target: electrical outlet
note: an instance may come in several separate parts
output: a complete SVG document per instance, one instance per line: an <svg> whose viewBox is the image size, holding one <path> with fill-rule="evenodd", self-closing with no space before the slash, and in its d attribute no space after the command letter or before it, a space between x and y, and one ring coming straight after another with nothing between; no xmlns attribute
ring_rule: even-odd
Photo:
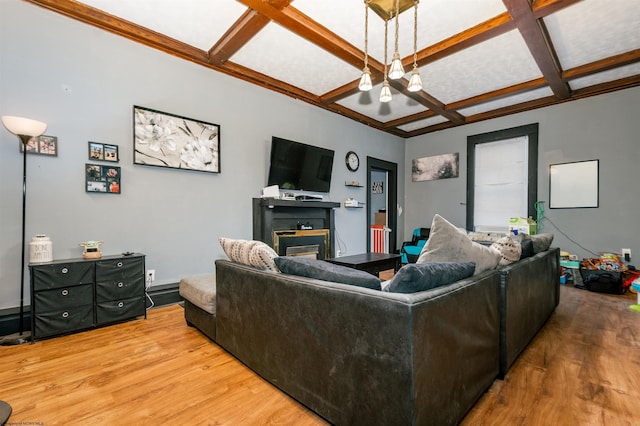
<svg viewBox="0 0 640 426"><path fill-rule="evenodd" d="M153 282L155 279L155 271L154 269L150 269L146 271L146 277L149 282Z"/></svg>
<svg viewBox="0 0 640 426"><path fill-rule="evenodd" d="M629 261L631 258L631 250L628 248L622 248L621 251L623 257L625 261Z"/></svg>
<svg viewBox="0 0 640 426"><path fill-rule="evenodd" d="M341 250L338 249L336 252L336 257L340 257L342 253Z"/></svg>

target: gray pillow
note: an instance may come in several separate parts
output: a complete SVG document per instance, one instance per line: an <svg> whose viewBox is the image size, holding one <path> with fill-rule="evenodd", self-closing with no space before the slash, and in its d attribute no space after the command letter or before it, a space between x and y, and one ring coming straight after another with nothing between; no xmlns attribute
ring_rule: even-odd
<svg viewBox="0 0 640 426"><path fill-rule="evenodd" d="M389 284L383 291L399 293L411 293L423 291L450 284L473 275L475 267L475 263L469 262L464 263L442 262L435 263L408 264L402 267L391 280Z"/></svg>
<svg viewBox="0 0 640 426"><path fill-rule="evenodd" d="M552 233L540 233L542 234L531 235L530 237L533 244L533 250L535 254L548 250L553 240L554 236Z"/></svg>
<svg viewBox="0 0 640 426"><path fill-rule="evenodd" d="M500 253L496 250L490 247L484 246L470 240L464 231L463 232L436 213L432 221L430 237L422 251L416 263L435 262L475 262L475 268L474 275L490 269L495 269L501 257Z"/></svg>
<svg viewBox="0 0 640 426"><path fill-rule="evenodd" d="M368 288L376 290L381 290L381 280L377 277L366 272L320 260L313 259L302 257L282 256L273 259L281 272L288 274L318 279L320 280L334 282Z"/></svg>

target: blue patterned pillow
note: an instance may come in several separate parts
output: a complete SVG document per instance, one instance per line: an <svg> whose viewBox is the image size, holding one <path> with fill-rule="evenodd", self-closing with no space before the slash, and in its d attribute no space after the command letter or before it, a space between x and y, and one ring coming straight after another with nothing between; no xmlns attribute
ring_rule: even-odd
<svg viewBox="0 0 640 426"><path fill-rule="evenodd" d="M368 288L376 290L381 290L381 282L379 278L366 272L335 264L321 260L312 259L303 257L295 257L281 256L274 259L275 262L280 271L287 274L295 275L327 281L334 282Z"/></svg>
<svg viewBox="0 0 640 426"><path fill-rule="evenodd" d="M474 262L466 262L462 263L454 262L427 262L419 264L408 264L402 267L391 280L385 291L397 293L412 293L429 290L437 287L444 286L471 276L474 274L475 266Z"/></svg>

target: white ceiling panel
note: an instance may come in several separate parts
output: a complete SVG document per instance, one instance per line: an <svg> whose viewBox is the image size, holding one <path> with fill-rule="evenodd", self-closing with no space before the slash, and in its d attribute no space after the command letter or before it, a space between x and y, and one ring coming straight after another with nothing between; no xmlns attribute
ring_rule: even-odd
<svg viewBox="0 0 640 426"><path fill-rule="evenodd" d="M517 95L506 97L498 100L477 105L469 108L463 109L458 112L465 116L470 116L501 108L507 107L529 101L551 96L553 95L552 90L547 87L542 88L530 91Z"/></svg>
<svg viewBox="0 0 640 426"><path fill-rule="evenodd" d="M232 61L317 95L321 95L337 87L358 79L360 75L360 70L355 68L308 41L297 36L291 32L274 23L270 23L231 58Z"/></svg>
<svg viewBox="0 0 640 426"><path fill-rule="evenodd" d="M431 126L442 123L448 121L447 119L441 116L436 116L426 119L420 120L404 125L398 126L402 131L410 132L422 128Z"/></svg>
<svg viewBox="0 0 640 426"><path fill-rule="evenodd" d="M173 38L203 50L208 51L235 21L246 11L246 7L235 1L224 0L223 8L218 1L202 0L145 0L125 1L103 0L82 0L82 2L93 7Z"/></svg>
<svg viewBox="0 0 640 426"><path fill-rule="evenodd" d="M547 28L563 69L567 70L575 67L636 49L640 46L640 0L584 0L543 19Z"/></svg>
<svg viewBox="0 0 640 426"><path fill-rule="evenodd" d="M580 89L598 84L605 83L640 74L640 64L636 63L604 72L581 78L570 81L569 84L572 90Z"/></svg>
<svg viewBox="0 0 640 426"><path fill-rule="evenodd" d="M478 95L484 92L496 90L540 77L541 73L522 38L517 31L512 31L425 66L420 69L425 90L446 104Z"/></svg>

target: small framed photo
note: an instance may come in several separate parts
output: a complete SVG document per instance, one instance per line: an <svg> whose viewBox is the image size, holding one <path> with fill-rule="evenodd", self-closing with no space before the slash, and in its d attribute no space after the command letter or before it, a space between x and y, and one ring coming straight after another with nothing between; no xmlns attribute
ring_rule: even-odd
<svg viewBox="0 0 640 426"><path fill-rule="evenodd" d="M57 137L53 136L42 135L40 136L31 138L26 144L27 154L38 154L52 156L57 156ZM22 142L20 142L20 152L23 152L24 148Z"/></svg>
<svg viewBox="0 0 640 426"><path fill-rule="evenodd" d="M89 159L92 160L100 160L100 161L104 160L104 145L101 143L92 142L88 142L89 155Z"/></svg>
<svg viewBox="0 0 640 426"><path fill-rule="evenodd" d="M100 161L119 162L118 147L117 145L113 145L94 142L88 141L89 160Z"/></svg>
<svg viewBox="0 0 640 426"><path fill-rule="evenodd" d="M85 166L85 170L86 192L108 193L117 194L121 194L121 168L119 167L87 163Z"/></svg>
<svg viewBox="0 0 640 426"><path fill-rule="evenodd" d="M104 149L104 161L115 162L119 162L118 147L117 145L111 145L105 144L103 145Z"/></svg>

